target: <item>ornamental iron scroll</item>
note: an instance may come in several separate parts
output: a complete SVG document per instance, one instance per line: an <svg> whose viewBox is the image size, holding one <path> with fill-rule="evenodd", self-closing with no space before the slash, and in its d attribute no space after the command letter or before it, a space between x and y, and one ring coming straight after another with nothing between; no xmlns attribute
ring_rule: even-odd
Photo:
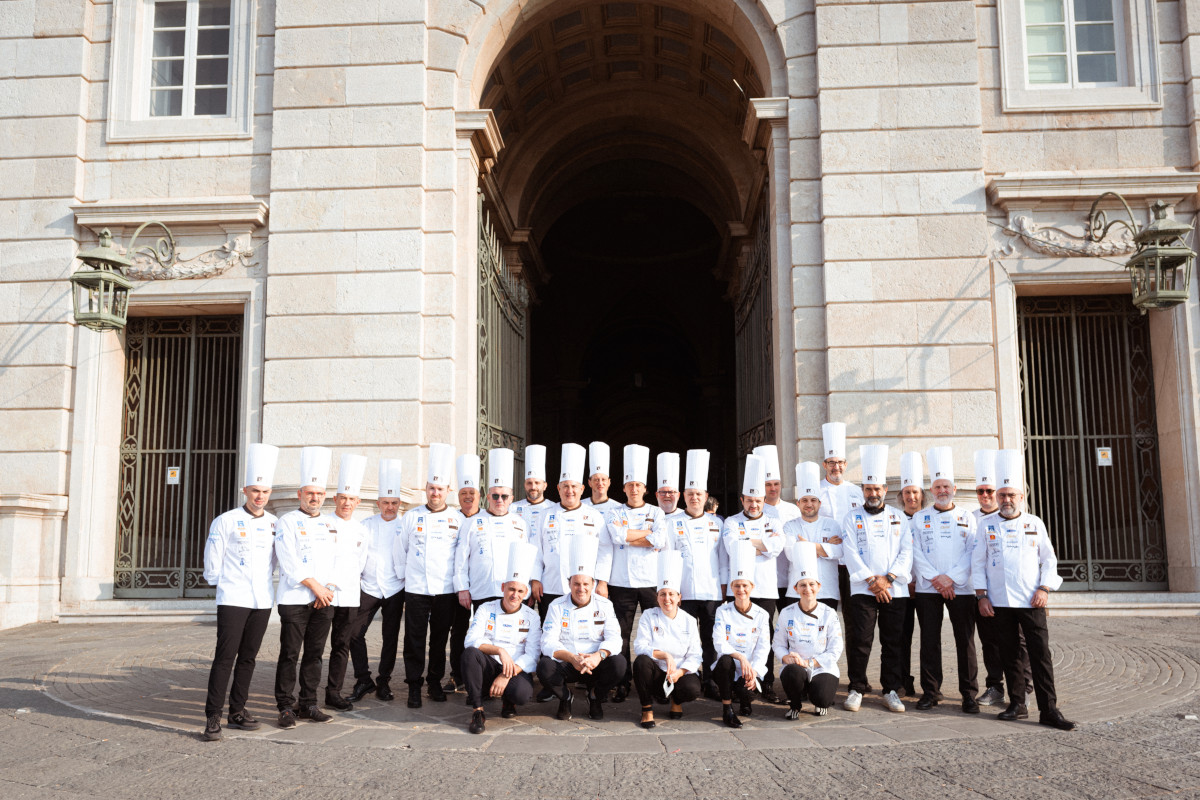
<svg viewBox="0 0 1200 800"><path fill-rule="evenodd" d="M152 219L138 227L130 240L128 256L132 264L125 269L126 276L132 279L145 281L156 280L209 278L222 274L235 265L247 268L254 266L255 249L244 242L242 237L231 238L220 246L186 258L180 258L175 236L165 224ZM153 245L135 246L138 236L150 225L161 227L164 233Z"/></svg>

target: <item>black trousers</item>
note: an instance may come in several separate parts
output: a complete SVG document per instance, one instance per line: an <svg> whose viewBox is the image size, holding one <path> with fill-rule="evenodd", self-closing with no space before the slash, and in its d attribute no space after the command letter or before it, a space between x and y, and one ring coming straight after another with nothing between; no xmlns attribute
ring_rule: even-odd
<svg viewBox="0 0 1200 800"><path fill-rule="evenodd" d="M788 664L781 669L780 682L791 706L798 709L806 698L816 707L827 708L833 705L838 685L838 677L828 673L822 673L810 678L807 668L794 664Z"/></svg>
<svg viewBox="0 0 1200 800"><path fill-rule="evenodd" d="M419 689L424 680L426 661L426 643L428 635L428 680L430 684L436 683L440 686L446 670L446 646L456 608L460 608L456 592L430 596L408 593L405 600L403 657L405 669L405 681L410 687Z"/></svg>
<svg viewBox="0 0 1200 800"><path fill-rule="evenodd" d="M450 657L450 673L456 684L462 684L462 676L460 664L465 642L465 637L468 630L471 616L471 609L465 608L458 602L456 596L456 605L449 635Z"/></svg>
<svg viewBox="0 0 1200 800"><path fill-rule="evenodd" d="M541 684L561 700L565 697L567 690L566 684L585 683L596 698L606 699L608 694L623 678L628 666L623 656L619 654L613 654L602 660L592 673L584 675L578 672L573 665L566 662L558 662L547 656L542 656L538 662L537 674Z"/></svg>
<svg viewBox="0 0 1200 800"><path fill-rule="evenodd" d="M501 598L495 597L487 597L489 598L475 599L473 598L471 601L472 611L477 610L482 604Z"/></svg>
<svg viewBox="0 0 1200 800"><path fill-rule="evenodd" d="M751 598L752 602L765 610L769 619L768 641L773 641L774 625L774 618L777 605L777 601L772 598ZM760 677L760 682L764 691L774 685L774 660L773 647L768 651L768 657L766 665L766 673Z"/></svg>
<svg viewBox="0 0 1200 800"><path fill-rule="evenodd" d="M831 598L818 598L818 602L822 603L826 605L836 611L839 606L839 601Z"/></svg>
<svg viewBox="0 0 1200 800"><path fill-rule="evenodd" d="M495 659L474 647L464 648L462 659L462 675L466 689L468 701L472 708L480 708L487 697L495 679L501 675L503 668ZM520 672L510 679L501 697L502 701L514 705L523 705L531 701L533 693L532 677L529 673Z"/></svg>
<svg viewBox="0 0 1200 800"><path fill-rule="evenodd" d="M941 636L944 608L948 609L955 642L959 690L961 699L974 698L978 691L976 650L975 645L975 615L977 602L974 594L958 594L951 600L946 600L940 593L915 593L912 602L920 623L920 681L923 694L940 698L943 675Z"/></svg>
<svg viewBox="0 0 1200 800"><path fill-rule="evenodd" d="M903 689L903 674L901 670L901 653L904 618L909 599L893 597L890 603L880 603L871 595L852 594L846 605L844 621L849 683L850 690L866 694L870 689L866 672L877 626L881 648L880 680L883 692L895 691L900 694Z"/></svg>
<svg viewBox="0 0 1200 800"><path fill-rule="evenodd" d="M544 622L549 605L556 599L563 595L557 595L543 594L537 604L538 611L540 619Z"/></svg>
<svg viewBox="0 0 1200 800"><path fill-rule="evenodd" d="M621 655L623 656L626 666L625 672L619 684L628 688L632 681L631 646L634 619L639 606L643 613L649 609L657 607L657 593L655 588L651 587L636 588L617 586L609 584L609 599L612 603L620 626L622 641Z"/></svg>
<svg viewBox="0 0 1200 800"><path fill-rule="evenodd" d="M355 626L361 607L335 607L331 625L330 640L331 645L326 687L326 695L340 695L348 665L351 640L355 631Z"/></svg>
<svg viewBox="0 0 1200 800"><path fill-rule="evenodd" d="M356 683L369 681L371 677L365 635L377 611L382 611L382 644L378 664L378 678L389 682L397 659L399 635L406 593L402 590L387 598L377 598L364 592L360 598L359 613L355 623L355 630L350 641L350 652Z"/></svg>
<svg viewBox="0 0 1200 800"><path fill-rule="evenodd" d="M633 667L633 681L642 707L650 706L652 702L682 704L695 699L700 696L702 690L700 676L695 673L687 673L678 680L670 696L666 696L663 686L667 674L650 656L643 654L636 657Z"/></svg>
<svg viewBox="0 0 1200 800"><path fill-rule="evenodd" d="M280 711L297 707L295 692L297 673L297 663L299 660L299 706L317 705L317 690L321 675L323 653L334 615L334 607L328 606L317 610L313 604L298 605L280 604L278 610L281 622L280 647L275 679L275 693L277 706Z"/></svg>
<svg viewBox="0 0 1200 800"><path fill-rule="evenodd" d="M691 615L697 620L702 647L702 662L701 675L704 682L711 680L711 672L710 665L716 660L716 653L712 638L716 610L720 605L720 601L690 600L684 600L679 604L683 611Z"/></svg>
<svg viewBox="0 0 1200 800"><path fill-rule="evenodd" d="M915 679L912 668L912 648L917 620L915 605L910 598L905 611L901 645L901 673L906 689L909 684L915 684Z"/></svg>
<svg viewBox="0 0 1200 800"><path fill-rule="evenodd" d="M732 655L725 654L718 659L712 671L712 678L718 689L719 696L722 701L728 701L733 699L735 695L740 699L744 697L747 691L744 682L736 677L737 663Z"/></svg>
<svg viewBox="0 0 1200 800"><path fill-rule="evenodd" d="M1003 693L1005 668L1001 650L1000 633L995 621L995 617L984 617L978 613L978 603L976 600L976 623L985 665L985 687L996 688ZM1019 635L1018 657L1026 687L1032 685L1032 673L1024 634L1022 631ZM1018 695L1012 693L1010 685L1010 696L1022 700Z"/></svg>
<svg viewBox="0 0 1200 800"><path fill-rule="evenodd" d="M1020 660L1019 645L1020 634L1024 634L1028 649L1028 662L1031 669L1034 691L1040 712L1045 713L1056 708L1057 701L1054 680L1054 674L1049 642L1046 610L1042 608L1019 608L995 607L994 620L998 629L1001 654L1004 660L1005 672L1008 681L1010 702L1024 703L1026 683Z"/></svg>
<svg viewBox="0 0 1200 800"><path fill-rule="evenodd" d="M257 656L270 616L271 608L257 609L220 604L217 608L217 643L209 675L205 712L206 717L219 715L225 702L227 689L230 716L244 711L250 683L253 676ZM229 686L231 672L233 676L232 690Z"/></svg>

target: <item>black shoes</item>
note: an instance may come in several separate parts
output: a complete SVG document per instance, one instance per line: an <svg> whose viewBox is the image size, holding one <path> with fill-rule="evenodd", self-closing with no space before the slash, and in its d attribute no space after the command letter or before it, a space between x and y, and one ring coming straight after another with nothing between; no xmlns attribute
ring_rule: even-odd
<svg viewBox="0 0 1200 800"><path fill-rule="evenodd" d="M219 714L207 717L206 724L202 737L205 741L219 741L222 736L222 732Z"/></svg>
<svg viewBox="0 0 1200 800"><path fill-rule="evenodd" d="M418 709L422 707L421 687L419 685L415 687L410 687L407 700L407 707L411 709Z"/></svg>
<svg viewBox="0 0 1200 800"><path fill-rule="evenodd" d="M373 691L378 691L378 684L368 677L364 680L356 681L352 691L348 697L348 701L352 703L360 701L368 694ZM381 679L380 683L386 688L386 680Z"/></svg>
<svg viewBox="0 0 1200 800"><path fill-rule="evenodd" d="M915 685L915 681L911 678L906 681L904 686L905 692L904 691L905 696L917 696Z"/></svg>
<svg viewBox="0 0 1200 800"><path fill-rule="evenodd" d="M228 723L230 727L248 731L258 730L261 726L259 722L244 712L231 713L228 718Z"/></svg>
<svg viewBox="0 0 1200 800"><path fill-rule="evenodd" d="M374 690L377 698L382 701L389 702L394 699L394 695L390 688L388 679L381 679L373 685Z"/></svg>
<svg viewBox="0 0 1200 800"><path fill-rule="evenodd" d="M564 685L564 696L560 700L558 709L556 715L556 719L565 721L572 719L572 707L573 695L569 688Z"/></svg>
<svg viewBox="0 0 1200 800"><path fill-rule="evenodd" d="M486 722L485 712L481 709L478 709L473 712L472 720L468 728L469 733L474 734L479 734L485 732Z"/></svg>
<svg viewBox="0 0 1200 800"><path fill-rule="evenodd" d="M547 702L554 698L555 696L554 692L548 688L543 687L536 696L536 702L541 703Z"/></svg>
<svg viewBox="0 0 1200 800"><path fill-rule="evenodd" d="M653 716L653 710L651 706L643 706L641 710L644 717L647 713L651 715L651 719L644 719L639 722L639 726L645 729L652 729L657 726Z"/></svg>
<svg viewBox="0 0 1200 800"><path fill-rule="evenodd" d="M298 718L308 720L319 723L323 723L331 721L333 717L323 712L316 704L299 708L297 714Z"/></svg>
<svg viewBox="0 0 1200 800"><path fill-rule="evenodd" d="M325 699L325 706L343 712L347 712L353 710L353 703L346 699L337 693L326 692Z"/></svg>
<svg viewBox="0 0 1200 800"><path fill-rule="evenodd" d="M674 720L682 719L683 715L682 709L678 710L670 709L668 712L668 718Z"/></svg>
<svg viewBox="0 0 1200 800"><path fill-rule="evenodd" d="M430 699L436 702L444 702L448 699L446 693L438 683L434 682L430 682L428 685L428 694Z"/></svg>
<svg viewBox="0 0 1200 800"><path fill-rule="evenodd" d="M502 703L501 718L507 719L515 717L517 712L515 705L507 701L503 701Z"/></svg>
<svg viewBox="0 0 1200 800"><path fill-rule="evenodd" d="M763 701L774 704L778 704L780 701L774 690L773 685L764 685L761 690L760 696Z"/></svg>
<svg viewBox="0 0 1200 800"><path fill-rule="evenodd" d="M740 692L734 691L739 700L739 709L738 713L743 716L752 716L752 695L750 691L744 689Z"/></svg>
<svg viewBox="0 0 1200 800"><path fill-rule="evenodd" d="M968 696L963 698L962 703L962 709L963 713L972 714L980 714L980 706L974 697Z"/></svg>
<svg viewBox="0 0 1200 800"><path fill-rule="evenodd" d="M793 721L800 719L801 707L798 705L791 705L785 715L785 719Z"/></svg>
<svg viewBox="0 0 1200 800"><path fill-rule="evenodd" d="M448 694L455 693L463 686L462 680L451 676L451 678L446 681L442 688L444 692Z"/></svg>
<svg viewBox="0 0 1200 800"><path fill-rule="evenodd" d="M1053 709L1046 712L1041 712L1039 720L1039 724L1066 731L1074 730L1077 727L1075 723L1066 719L1058 709Z"/></svg>
<svg viewBox="0 0 1200 800"><path fill-rule="evenodd" d="M1010 703L1006 709L997 715L998 719L1004 721L1014 721L1020 719L1026 719L1029 717L1027 708L1024 704Z"/></svg>
<svg viewBox="0 0 1200 800"><path fill-rule="evenodd" d="M621 685L616 688L611 699L613 703L623 703L629 694L629 686Z"/></svg>
<svg viewBox="0 0 1200 800"><path fill-rule="evenodd" d="M930 695L926 694L920 697L915 706L917 710L928 710L936 707L939 703L938 699Z"/></svg>
<svg viewBox="0 0 1200 800"><path fill-rule="evenodd" d="M595 696L589 696L589 707L588 716L593 720L601 720L604 716L601 700Z"/></svg>
<svg viewBox="0 0 1200 800"><path fill-rule="evenodd" d="M286 729L295 727L296 723L296 714L291 708L280 710L277 721L278 727Z"/></svg>
<svg viewBox="0 0 1200 800"><path fill-rule="evenodd" d="M742 723L738 717L734 712L731 704L727 705L723 705L722 717L725 725L731 728L738 728L742 727Z"/></svg>

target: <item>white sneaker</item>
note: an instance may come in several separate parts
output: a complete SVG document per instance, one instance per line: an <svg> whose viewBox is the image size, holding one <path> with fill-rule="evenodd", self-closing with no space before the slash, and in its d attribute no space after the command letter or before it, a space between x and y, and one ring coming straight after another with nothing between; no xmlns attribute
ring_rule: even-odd
<svg viewBox="0 0 1200 800"><path fill-rule="evenodd" d="M817 716L826 716L828 712L828 707L815 707L814 711Z"/></svg>
<svg viewBox="0 0 1200 800"><path fill-rule="evenodd" d="M905 712L905 707L903 703L900 699L896 691L890 691L885 694L883 699L888 710L893 712L900 713Z"/></svg>
<svg viewBox="0 0 1200 800"><path fill-rule="evenodd" d="M862 699L862 694L851 689L843 705L844 709L848 711L855 712L860 710Z"/></svg>
<svg viewBox="0 0 1200 800"><path fill-rule="evenodd" d="M977 698L977 702L982 706L989 706L1003 704L1004 700L1004 695L1003 691L999 690L995 687L988 687L984 693Z"/></svg>

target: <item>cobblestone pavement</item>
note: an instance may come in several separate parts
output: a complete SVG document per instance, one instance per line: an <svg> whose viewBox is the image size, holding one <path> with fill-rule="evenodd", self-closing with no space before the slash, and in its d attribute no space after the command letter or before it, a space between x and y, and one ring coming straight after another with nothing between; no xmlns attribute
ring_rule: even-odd
<svg viewBox="0 0 1200 800"><path fill-rule="evenodd" d="M148 797L600 797L965 797L1022 798L1166 796L1200 798L1200 722L1186 717L1200 714L1200 621L1192 618L1057 618L1051 622L1060 704L1081 730L1065 734L1030 723L1001 723L992 718L997 708L972 717L960 713L953 665L947 664L944 703L933 711L890 715L871 694L858 714L845 713L838 705L827 717L785 721L782 707L755 704L755 715L736 733L720 725L717 703L702 701L685 706L685 720L660 722L652 733L635 726L637 703L607 704L604 722L553 720L554 703L526 706L514 720L502 720L490 703L487 734L465 734L469 713L461 694L410 712L402 690L391 704L369 699L324 726L303 722L288 732L273 727L272 683L279 628L268 628L248 709L266 723L258 733L227 731L223 743L200 742L204 686L216 628L211 624L36 625L0 634L0 798L47 797L133 798ZM377 632L368 645L377 653ZM952 662L949 638L943 650Z"/></svg>

